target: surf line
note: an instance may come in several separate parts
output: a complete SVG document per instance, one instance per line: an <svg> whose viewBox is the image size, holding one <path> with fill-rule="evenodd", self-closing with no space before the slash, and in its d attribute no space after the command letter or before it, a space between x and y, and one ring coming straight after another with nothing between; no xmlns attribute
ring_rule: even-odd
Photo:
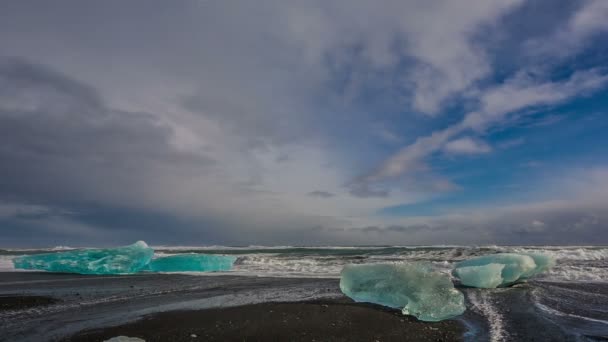
<svg viewBox="0 0 608 342"><path fill-rule="evenodd" d="M484 317L488 322L491 342L497 342L504 341L507 336L503 322L503 318L491 301L490 294L484 291L477 291L468 293L468 298L471 303Z"/></svg>

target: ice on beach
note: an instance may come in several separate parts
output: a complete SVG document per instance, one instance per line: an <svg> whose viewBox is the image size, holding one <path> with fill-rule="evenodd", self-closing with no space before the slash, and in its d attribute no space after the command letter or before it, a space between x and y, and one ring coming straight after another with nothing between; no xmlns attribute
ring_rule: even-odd
<svg viewBox="0 0 608 342"><path fill-rule="evenodd" d="M549 256L540 254L530 254L498 253L500 254L487 255L474 258L457 263L453 271L453 275L459 279L463 285L481 288L494 288L502 286L506 286L531 277L546 271L555 265L555 259Z"/></svg>
<svg viewBox="0 0 608 342"><path fill-rule="evenodd" d="M158 272L201 272L226 271L231 269L237 257L231 256L200 254L191 254L182 254L157 258L152 260L147 267L148 270Z"/></svg>
<svg viewBox="0 0 608 342"><path fill-rule="evenodd" d="M55 272L87 274L126 274L135 273L146 267L152 258L154 250L141 240L131 245L123 247L102 249L85 249L54 253L29 255L13 258L14 267L19 269L40 270Z"/></svg>
<svg viewBox="0 0 608 342"><path fill-rule="evenodd" d="M421 263L410 263L406 264L381 264L349 265L345 266L341 273L340 287L343 293L358 302L369 302L395 308L401 308L404 315L412 315L423 321L439 321L460 315L465 311L464 298L463 294L454 287L448 275L434 270L429 264Z"/></svg>
<svg viewBox="0 0 608 342"><path fill-rule="evenodd" d="M102 342L146 342L146 341L140 338L135 337L121 336L123 335L119 336L113 337Z"/></svg>

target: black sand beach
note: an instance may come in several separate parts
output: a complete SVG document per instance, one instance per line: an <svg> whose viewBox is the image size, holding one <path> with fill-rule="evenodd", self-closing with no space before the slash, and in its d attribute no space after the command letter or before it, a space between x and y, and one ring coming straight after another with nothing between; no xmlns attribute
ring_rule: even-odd
<svg viewBox="0 0 608 342"><path fill-rule="evenodd" d="M0 295L0 311L18 310L22 310L27 308L43 306L54 304L58 301L51 297L39 296L4 296Z"/></svg>
<svg viewBox="0 0 608 342"><path fill-rule="evenodd" d="M147 341L396 341L606 341L606 301L608 289L603 283L576 284L552 282L531 282L508 288L490 289L458 288L466 295L467 311L456 319L435 323L421 322L394 310L375 305L353 302L340 292L338 279L308 278L279 278L224 275L142 274L123 276L90 276L37 272L0 272L0 341L100 341L120 335L143 338ZM559 308L559 313L552 313L545 308Z"/></svg>
<svg viewBox="0 0 608 342"><path fill-rule="evenodd" d="M193 341L197 340L210 341L457 341L462 339L463 328L457 321L447 321L429 324L403 315L397 310L388 310L371 305L325 301L321 302L287 303L268 303L228 308L193 311L182 311L162 313L148 316L135 322L119 326L81 332L64 341L101 341L116 336L138 337L148 341Z"/></svg>
<svg viewBox="0 0 608 342"><path fill-rule="evenodd" d="M461 322L454 320L435 323L420 322L395 310L369 304L355 303L340 293L337 279L287 278L268 278L233 276L199 276L160 274L146 274L127 276L87 276L33 272L21 273L0 273L0 323L0 341L101 341L119 335L143 338L147 341L285 341L461 341L465 329Z"/></svg>

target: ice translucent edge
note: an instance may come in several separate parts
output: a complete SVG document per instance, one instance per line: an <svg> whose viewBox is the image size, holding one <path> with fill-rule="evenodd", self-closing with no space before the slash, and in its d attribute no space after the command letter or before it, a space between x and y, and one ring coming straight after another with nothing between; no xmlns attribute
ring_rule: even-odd
<svg viewBox="0 0 608 342"><path fill-rule="evenodd" d="M154 272L208 272L227 271L231 269L237 258L234 256L228 256L208 254L203 254L189 253L187 254L180 254L171 256L161 257L151 260L149 264L146 266L146 270Z"/></svg>
<svg viewBox="0 0 608 342"><path fill-rule="evenodd" d="M358 302L368 302L401 309L404 315L412 315L423 321L439 321L455 317L463 313L466 309L464 302L464 295L454 287L449 275L433 270L429 263L415 262L414 263L346 265L341 273L340 288L345 295Z"/></svg>

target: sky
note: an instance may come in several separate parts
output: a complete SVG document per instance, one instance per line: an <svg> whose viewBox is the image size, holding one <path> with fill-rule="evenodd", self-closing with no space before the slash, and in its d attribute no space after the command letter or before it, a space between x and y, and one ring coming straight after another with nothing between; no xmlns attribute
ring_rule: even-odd
<svg viewBox="0 0 608 342"><path fill-rule="evenodd" d="M608 0L503 0L261 1L161 0L50 1L6 0L0 4L0 247L120 245L143 239L152 245L363 245L608 244Z"/></svg>

